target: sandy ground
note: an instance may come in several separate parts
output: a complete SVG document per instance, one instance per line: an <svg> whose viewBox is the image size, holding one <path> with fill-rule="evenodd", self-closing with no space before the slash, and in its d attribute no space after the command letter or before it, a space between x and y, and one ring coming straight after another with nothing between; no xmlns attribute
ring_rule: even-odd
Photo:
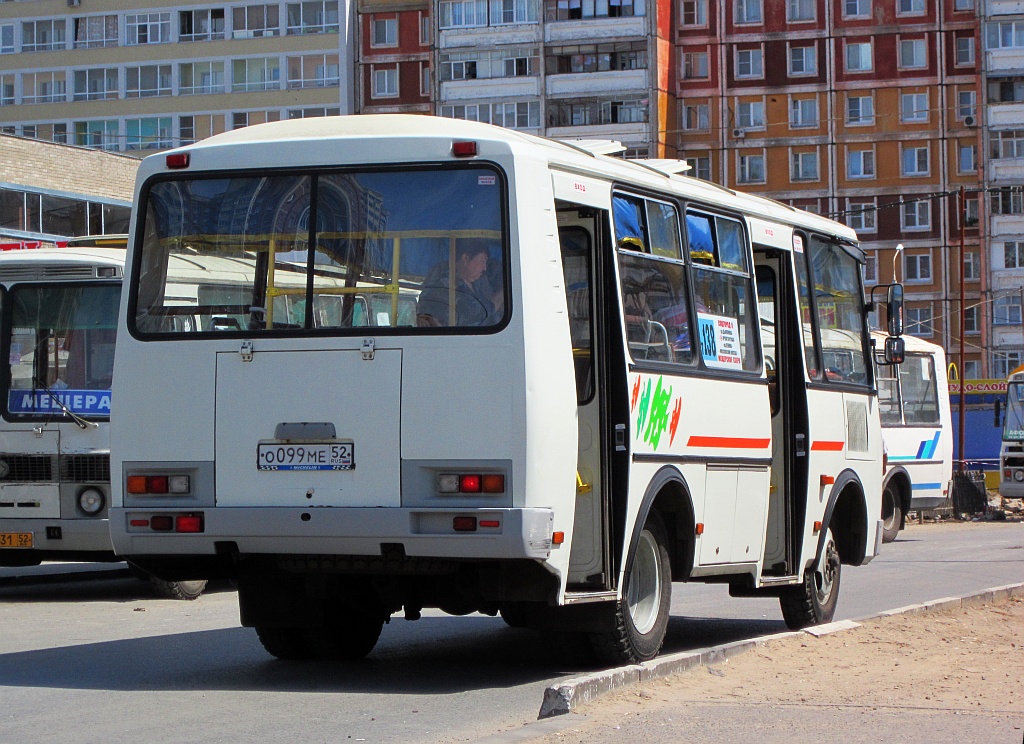
<svg viewBox="0 0 1024 744"><path fill-rule="evenodd" d="M933 613L912 614L868 620L853 629L820 637L805 634L780 639L716 665L606 695L570 714L567 727L536 740L550 744L570 742L754 742L764 744L802 741L873 742L1008 742L1024 744L1024 597L1013 597L993 604Z"/></svg>

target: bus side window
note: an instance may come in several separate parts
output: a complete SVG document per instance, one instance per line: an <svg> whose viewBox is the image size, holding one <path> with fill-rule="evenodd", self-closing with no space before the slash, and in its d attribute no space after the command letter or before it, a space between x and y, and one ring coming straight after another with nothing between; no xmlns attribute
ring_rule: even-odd
<svg viewBox="0 0 1024 744"><path fill-rule="evenodd" d="M560 226L559 231L560 245L576 381L577 401L582 404L591 398L593 391L593 364L591 274L591 237L587 230L580 226Z"/></svg>

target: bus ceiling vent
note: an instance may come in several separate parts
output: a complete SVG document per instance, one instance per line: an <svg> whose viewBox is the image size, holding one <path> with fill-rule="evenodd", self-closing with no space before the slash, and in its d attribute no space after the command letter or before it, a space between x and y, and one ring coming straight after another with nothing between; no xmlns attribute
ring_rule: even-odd
<svg viewBox="0 0 1024 744"><path fill-rule="evenodd" d="M166 167L169 169L181 169L188 168L190 164L190 153L186 152L181 153L171 153L166 156Z"/></svg>
<svg viewBox="0 0 1024 744"><path fill-rule="evenodd" d="M478 154L477 141L455 141L452 146L452 153L454 157L474 157Z"/></svg>

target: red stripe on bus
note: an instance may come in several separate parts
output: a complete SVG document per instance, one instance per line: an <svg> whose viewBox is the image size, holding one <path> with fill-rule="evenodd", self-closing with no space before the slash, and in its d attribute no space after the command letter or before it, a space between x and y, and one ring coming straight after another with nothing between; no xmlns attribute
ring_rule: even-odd
<svg viewBox="0 0 1024 744"><path fill-rule="evenodd" d="M727 437L697 436L691 436L686 445L693 447L728 448L751 449L760 449L767 448L771 441L769 438L749 438Z"/></svg>
<svg viewBox="0 0 1024 744"><path fill-rule="evenodd" d="M844 441L813 441L811 447L811 451L842 451L844 447Z"/></svg>

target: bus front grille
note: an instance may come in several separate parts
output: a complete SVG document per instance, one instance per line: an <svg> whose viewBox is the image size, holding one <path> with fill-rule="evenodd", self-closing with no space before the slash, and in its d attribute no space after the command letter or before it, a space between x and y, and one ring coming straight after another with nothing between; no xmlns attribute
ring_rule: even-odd
<svg viewBox="0 0 1024 744"><path fill-rule="evenodd" d="M63 455L60 459L60 478L62 482L110 483L110 461L109 454L80 454L78 455Z"/></svg>
<svg viewBox="0 0 1024 744"><path fill-rule="evenodd" d="M0 465L0 482L51 482L55 480L54 456L46 455L0 454L0 461L7 466Z"/></svg>

